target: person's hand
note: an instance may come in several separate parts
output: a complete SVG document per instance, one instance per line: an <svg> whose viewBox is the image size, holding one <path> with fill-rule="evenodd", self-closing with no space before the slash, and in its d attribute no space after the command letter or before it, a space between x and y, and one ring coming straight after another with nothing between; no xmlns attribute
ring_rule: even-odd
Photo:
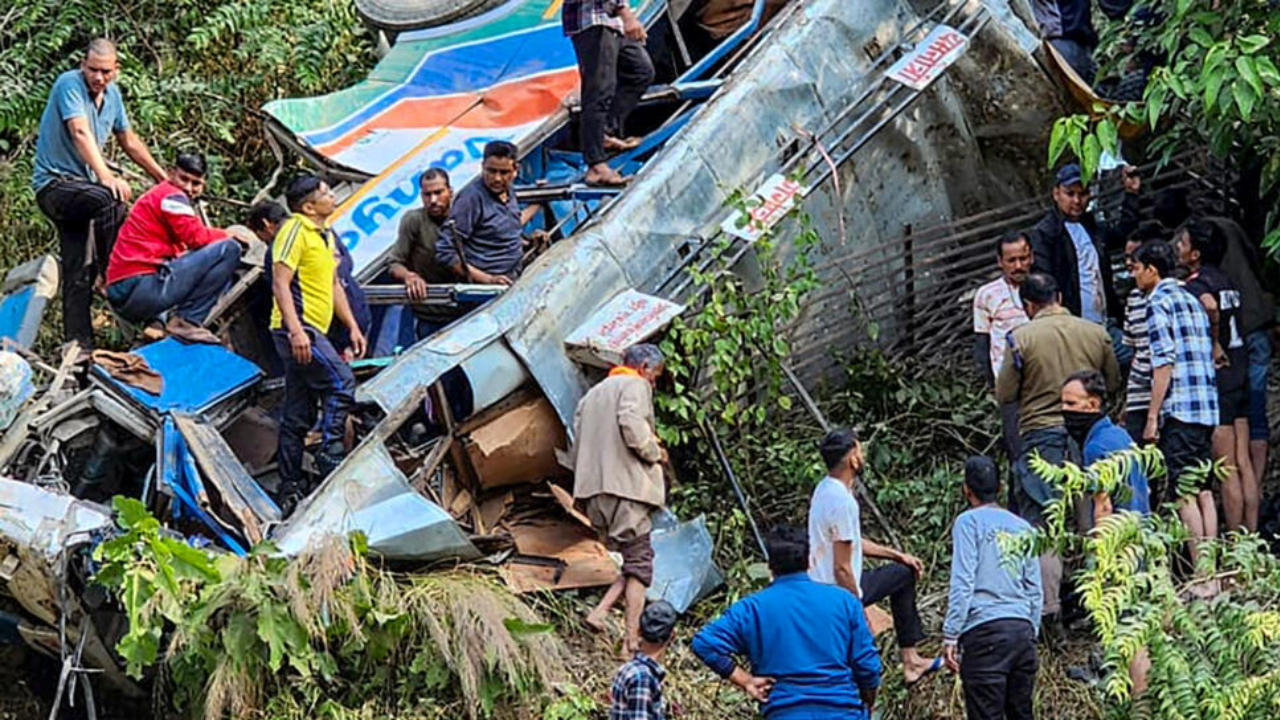
<svg viewBox="0 0 1280 720"><path fill-rule="evenodd" d="M471 277L472 281L479 284L508 286L512 284L511 279L504 275L495 275L473 268L471 270Z"/></svg>
<svg viewBox="0 0 1280 720"><path fill-rule="evenodd" d="M114 197L124 203L128 203L131 201L132 193L131 187L125 178L118 177L109 177L103 181L103 185L109 189Z"/></svg>
<svg viewBox="0 0 1280 720"><path fill-rule="evenodd" d="M1131 194L1137 194L1140 192L1142 183L1141 178L1136 168L1132 166L1127 166L1122 170L1123 186L1125 192Z"/></svg>
<svg viewBox="0 0 1280 720"><path fill-rule="evenodd" d="M550 239L550 234L545 230L538 229L540 230L534 230L530 235L530 239L534 245L539 245L545 243Z"/></svg>
<svg viewBox="0 0 1280 720"><path fill-rule="evenodd" d="M417 301L422 300L426 298L428 289L425 280L418 274L410 272L406 277L404 282L407 295L409 299Z"/></svg>
<svg viewBox="0 0 1280 720"><path fill-rule="evenodd" d="M669 463L669 455L667 450L664 446L660 446L660 463L664 464Z"/></svg>
<svg viewBox="0 0 1280 720"><path fill-rule="evenodd" d="M290 332L289 337L292 355L295 362L301 365L306 365L310 364L312 357L312 344L309 336L304 330L297 332Z"/></svg>
<svg viewBox="0 0 1280 720"><path fill-rule="evenodd" d="M645 43L647 40L647 32L642 24L633 12L627 11L623 18L623 29L625 36L639 43Z"/></svg>
<svg viewBox="0 0 1280 720"><path fill-rule="evenodd" d="M1159 438L1158 423L1158 419L1153 417L1148 417L1142 436L1144 442L1151 444L1157 443Z"/></svg>
<svg viewBox="0 0 1280 720"><path fill-rule="evenodd" d="M1215 341L1213 344L1212 357L1215 369L1223 369L1230 366L1230 361L1228 355L1219 342Z"/></svg>
<svg viewBox="0 0 1280 720"><path fill-rule="evenodd" d="M949 671L956 675L960 672L959 655L958 646L955 644L946 644L944 647L944 662Z"/></svg>
<svg viewBox="0 0 1280 720"><path fill-rule="evenodd" d="M358 326L349 327L350 336L351 340L350 349L356 359L364 357L367 347L367 343L366 339Z"/></svg>
<svg viewBox="0 0 1280 720"><path fill-rule="evenodd" d="M900 563L912 569L915 576L918 580L922 576L924 568L923 562L918 558L912 555L905 553L901 553L899 559Z"/></svg>
<svg viewBox="0 0 1280 720"><path fill-rule="evenodd" d="M759 677L752 675L748 675L744 681L740 684L741 689L753 699L760 703L766 703L773 688L776 681L772 678L766 677Z"/></svg>

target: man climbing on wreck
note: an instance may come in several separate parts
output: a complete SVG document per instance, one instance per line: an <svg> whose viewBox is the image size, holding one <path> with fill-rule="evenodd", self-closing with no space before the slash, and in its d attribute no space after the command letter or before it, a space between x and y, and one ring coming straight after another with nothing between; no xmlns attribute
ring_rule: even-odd
<svg viewBox="0 0 1280 720"><path fill-rule="evenodd" d="M614 187L625 185L627 179L608 165L606 153L630 150L639 145L640 139L625 137L625 122L654 77L654 66L645 46L648 34L626 0L564 0L562 12L563 33L571 39L577 60L581 83L580 141L587 170L583 181L588 185Z"/></svg>
<svg viewBox="0 0 1280 720"><path fill-rule="evenodd" d="M626 600L626 648L629 653L638 650L640 617L644 608L646 588L652 583L654 555L650 539L652 513L665 505L665 489L662 467L667 455L656 434L652 390L665 365L661 351L651 344L639 344L626 349L621 364L582 398L575 413L573 454L574 498L585 503L586 514L611 550L620 552L623 558L621 573L586 619L587 626L598 632L604 630L604 619L620 597Z"/></svg>
<svg viewBox="0 0 1280 720"><path fill-rule="evenodd" d="M351 357L363 357L366 341L351 309L337 273L339 255L336 235L324 225L336 206L333 191L316 176L303 176L293 181L285 193L292 216L282 224L271 248L274 305L270 323L274 344L284 366L285 394L279 435L278 460L281 484L278 496L286 516L313 487L303 478L302 463L305 436L312 423L317 402L321 405L320 446L315 458L320 478L327 476L341 461L345 453L343 442L347 416L354 401L354 378L350 368L326 336L335 316L349 331Z"/></svg>

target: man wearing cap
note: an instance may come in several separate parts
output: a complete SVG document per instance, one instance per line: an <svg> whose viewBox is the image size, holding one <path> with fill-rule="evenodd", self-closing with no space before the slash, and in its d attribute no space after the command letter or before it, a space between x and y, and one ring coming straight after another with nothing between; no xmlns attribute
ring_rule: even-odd
<svg viewBox="0 0 1280 720"><path fill-rule="evenodd" d="M1133 167L1124 168L1124 194L1118 221L1101 225L1088 211L1091 195L1078 164L1068 164L1058 171L1052 191L1053 206L1032 230L1029 237L1034 252L1034 270L1053 276L1062 295L1062 305L1076 316L1104 326L1110 317L1118 324L1123 320L1123 306L1116 296L1108 253L1122 248L1126 239L1139 223L1137 195L1142 183Z"/></svg>
<svg viewBox="0 0 1280 720"><path fill-rule="evenodd" d="M611 699L610 720L665 720L665 705L662 692L662 685L666 672L660 663L670 642L678 616L674 607L665 601L659 600L646 607L640 619L640 635L638 649L631 660L618 671L612 684L610 694Z"/></svg>
<svg viewBox="0 0 1280 720"><path fill-rule="evenodd" d="M652 399L653 387L663 370L664 359L658 347L641 343L625 350L621 365L613 369L607 378L588 391L577 406L573 425L575 441L570 451L575 476L573 497L584 502L586 514L611 548L622 555L621 573L586 619L587 625L598 632L604 629L604 619L613 606L625 593L627 649L638 648L640 618L646 591L653 578L653 550L650 542L651 514L665 504L665 487L661 465L667 457L657 435Z"/></svg>

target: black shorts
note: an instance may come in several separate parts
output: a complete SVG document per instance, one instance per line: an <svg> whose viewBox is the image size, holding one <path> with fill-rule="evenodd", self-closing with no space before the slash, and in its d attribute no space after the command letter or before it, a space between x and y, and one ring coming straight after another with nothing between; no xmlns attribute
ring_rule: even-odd
<svg viewBox="0 0 1280 720"><path fill-rule="evenodd" d="M1230 426L1238 419L1248 419L1250 411L1250 398L1246 387L1241 387L1231 390L1220 391L1219 396L1220 415L1219 420L1219 426Z"/></svg>
<svg viewBox="0 0 1280 720"><path fill-rule="evenodd" d="M1184 471L1196 468L1211 460L1211 439L1214 428L1206 425L1193 425L1171 418L1167 418L1160 429L1158 445L1164 456L1167 470L1167 487L1166 498L1177 498L1177 480ZM1213 478L1209 476L1197 485L1198 490L1208 490L1212 488Z"/></svg>

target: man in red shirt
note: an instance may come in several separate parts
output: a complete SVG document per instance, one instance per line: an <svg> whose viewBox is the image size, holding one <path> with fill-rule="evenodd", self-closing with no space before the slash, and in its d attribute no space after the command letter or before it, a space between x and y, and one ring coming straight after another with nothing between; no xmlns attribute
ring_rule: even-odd
<svg viewBox="0 0 1280 720"><path fill-rule="evenodd" d="M218 338L201 326L221 294L227 290L241 258L241 242L225 242L238 239L224 230L206 227L192 203L203 191L207 169L204 157L198 154L179 154L166 179L141 196L131 209L120 231L109 261L106 274L108 300L119 315L132 322L147 322L169 312L166 328L170 334L190 341L218 343Z"/></svg>

